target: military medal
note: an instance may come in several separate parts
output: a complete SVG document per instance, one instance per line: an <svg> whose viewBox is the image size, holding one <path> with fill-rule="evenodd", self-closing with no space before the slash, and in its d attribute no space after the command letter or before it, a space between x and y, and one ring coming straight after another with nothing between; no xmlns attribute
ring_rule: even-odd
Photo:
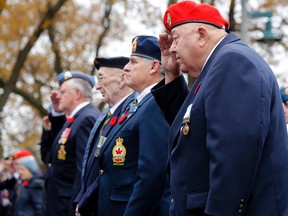
<svg viewBox="0 0 288 216"><path fill-rule="evenodd" d="M188 119L183 119L183 124L184 124L182 129L183 135L186 135L184 136L188 135L189 131L190 127L189 129L188 123L190 123L190 118Z"/></svg>
<svg viewBox="0 0 288 216"><path fill-rule="evenodd" d="M60 145L60 149L58 151L58 159L61 160L66 160L66 155L67 153L65 149L65 145Z"/></svg>
<svg viewBox="0 0 288 216"><path fill-rule="evenodd" d="M119 166L123 166L125 161L126 151L126 149L124 145L123 144L123 138L120 138L120 137L116 139L116 145L113 147L112 152L112 157L113 165Z"/></svg>
<svg viewBox="0 0 288 216"><path fill-rule="evenodd" d="M185 136L188 135L190 128L188 124L190 123L190 117L191 109L193 104L192 104L188 106L182 122L182 126L183 125L181 129L184 136L185 134Z"/></svg>
<svg viewBox="0 0 288 216"><path fill-rule="evenodd" d="M66 155L67 153L65 149L65 144L67 141L71 131L71 128L66 128L62 133L60 138L58 142L60 145L60 147L58 151L58 159L61 160L66 160Z"/></svg>
<svg viewBox="0 0 288 216"><path fill-rule="evenodd" d="M100 152L101 149L103 145L107 138L104 136L100 135L99 138L96 148L94 156L97 157L99 156Z"/></svg>
<svg viewBox="0 0 288 216"><path fill-rule="evenodd" d="M58 144L65 144L67 141L71 131L71 128L66 128L62 133L60 138L58 142L60 143Z"/></svg>

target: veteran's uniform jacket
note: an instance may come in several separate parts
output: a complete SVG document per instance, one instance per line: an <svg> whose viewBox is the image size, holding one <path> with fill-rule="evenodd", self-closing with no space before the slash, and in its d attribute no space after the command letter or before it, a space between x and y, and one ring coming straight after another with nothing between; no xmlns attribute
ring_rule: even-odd
<svg viewBox="0 0 288 216"><path fill-rule="evenodd" d="M94 108L92 104L88 104L77 112L74 116L74 120L69 122L65 122L63 126L54 139L50 154L50 159L47 171L46 189L47 199L46 201L47 205L47 216L62 215L75 215L72 205L73 202L81 188L81 178L82 162L83 156L90 131L100 114L98 109ZM54 124L58 124L51 117L52 129Z"/></svg>
<svg viewBox="0 0 288 216"><path fill-rule="evenodd" d="M158 103L163 110L168 121L172 123L169 137L170 151L170 166L172 201L170 214L174 216L197 216L202 215L225 216L243 215L250 216L288 216L288 142L284 116L278 86L272 71L262 58L247 46L243 44L235 34L231 33L216 47L188 95L187 84L182 76L167 85L161 87L161 83L153 88L153 93ZM170 115L174 115L178 112L175 119ZM185 101L180 102L187 95Z"/></svg>
<svg viewBox="0 0 288 216"><path fill-rule="evenodd" d="M162 112L158 107L151 93L148 93L138 104L138 105L120 117L118 124L114 126L100 152L99 159L101 175L99 177L99 200L98 204L100 216L118 216L122 215L129 216L165 216L169 214L170 192L167 173L168 139L168 132L169 126L166 121Z"/></svg>
<svg viewBox="0 0 288 216"><path fill-rule="evenodd" d="M108 107L100 116L94 126L89 136L88 142L86 146L86 150L85 155L83 160L82 177L82 187L77 197L74 201L74 205L78 205L78 210L81 215L89 216L90 215L97 215L98 209L98 194L99 196L98 189L99 191L98 184L98 179L100 171L99 168L99 160L98 162L99 157L95 157L95 153L99 139L100 132L103 127L103 125L106 120L109 109ZM114 119L118 120L120 115L130 103L132 101L135 99L135 94L132 94L126 98L117 108L111 117L110 120ZM107 137L109 133L114 126L108 122L108 129L105 135Z"/></svg>

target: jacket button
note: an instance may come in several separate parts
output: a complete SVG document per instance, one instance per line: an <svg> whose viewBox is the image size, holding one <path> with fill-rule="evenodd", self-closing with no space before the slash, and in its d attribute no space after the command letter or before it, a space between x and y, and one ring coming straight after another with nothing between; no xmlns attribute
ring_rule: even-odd
<svg viewBox="0 0 288 216"><path fill-rule="evenodd" d="M104 170L100 170L100 175L102 176L104 174Z"/></svg>

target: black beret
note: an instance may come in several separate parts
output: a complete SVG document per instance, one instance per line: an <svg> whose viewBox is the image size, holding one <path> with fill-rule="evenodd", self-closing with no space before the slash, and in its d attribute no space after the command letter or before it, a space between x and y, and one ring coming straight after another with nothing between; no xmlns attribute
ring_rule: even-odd
<svg viewBox="0 0 288 216"><path fill-rule="evenodd" d="M130 59L128 57L120 56L118 57L112 57L108 58L100 57L96 57L94 61L94 64L97 69L98 71L100 67L105 67L116 68L123 69L125 65L129 62Z"/></svg>

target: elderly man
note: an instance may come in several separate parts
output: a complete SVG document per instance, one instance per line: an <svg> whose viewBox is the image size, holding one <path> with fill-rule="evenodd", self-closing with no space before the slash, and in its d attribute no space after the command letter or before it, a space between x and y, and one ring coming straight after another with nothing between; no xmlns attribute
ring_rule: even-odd
<svg viewBox="0 0 288 216"><path fill-rule="evenodd" d="M51 124L53 139L53 143L50 150L48 165L46 176L46 211L48 216L52 216L59 215L63 216L68 215L70 216L75 215L72 204L81 188L81 173L83 156L90 131L100 114L100 111L91 104L92 89L95 83L94 77L90 76L78 71L68 71L58 75L58 79L60 86L60 91L52 91L50 95L53 105L53 109L49 117Z"/></svg>
<svg viewBox="0 0 288 216"><path fill-rule="evenodd" d="M169 126L166 121L162 112L157 105L150 91L150 89L162 79L160 57L161 56L157 38L152 36L144 36L140 35L133 39L132 50L129 63L124 67L126 83L132 89L137 92L137 98L126 109L117 122L104 143L99 154L99 164L100 168L99 187L98 215L105 216L120 216L125 215L136 216L167 216L169 211L170 195L167 172L168 140L168 132Z"/></svg>
<svg viewBox="0 0 288 216"><path fill-rule="evenodd" d="M124 66L129 62L129 58L120 56L118 57L109 57L111 58L96 57L94 63L98 71L97 74L97 80L96 89L100 91L104 100L109 106L102 114L97 121L91 131L86 148L86 153L83 162L82 178L83 183L82 188L76 199L74 204L78 205L76 209L76 215L81 215L85 216L92 215L97 215L98 187L99 165L98 156L102 146L109 134L109 133L116 123L122 110L122 106L126 107L134 97L132 93L134 91L128 87L125 82L123 70Z"/></svg>
<svg viewBox="0 0 288 216"><path fill-rule="evenodd" d="M171 125L169 137L170 153L171 192L172 198L170 215L188 215L193 216L208 215L227 216L238 215L255 216L288 215L288 150L287 145L288 141L284 115L278 85L273 73L267 64L258 54L245 44L233 33L229 33L229 22L224 19L216 8L206 4L198 4L191 1L183 1L170 6L165 13L163 20L168 34L160 34L159 42L162 54L162 62L165 72L165 79L152 90L157 101ZM181 72L186 73L192 77L197 78L190 92Z"/></svg>

